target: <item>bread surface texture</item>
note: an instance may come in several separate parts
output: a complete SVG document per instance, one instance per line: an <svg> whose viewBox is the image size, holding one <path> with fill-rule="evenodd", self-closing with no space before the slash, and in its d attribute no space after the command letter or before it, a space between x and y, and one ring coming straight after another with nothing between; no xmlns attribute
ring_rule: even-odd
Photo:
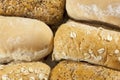
<svg viewBox="0 0 120 80"><path fill-rule="evenodd" d="M68 61L61 61L57 66L56 65L54 69L53 69L51 73L50 80L119 80L120 78L120 72L118 71L117 71L103 67L99 66L95 66L85 63L80 62Z"/></svg>
<svg viewBox="0 0 120 80"><path fill-rule="evenodd" d="M71 0L66 0L66 9L69 16L74 19L79 20L86 20L90 21L92 20L99 21L115 25L120 26L120 0L103 0L105 1L97 0L73 0L75 1Z"/></svg>
<svg viewBox="0 0 120 80"><path fill-rule="evenodd" d="M65 3L65 0L0 0L0 15L11 16L15 16L24 17L36 19L40 20L50 25L51 25L59 23L59 20L60 22L63 16Z"/></svg>
<svg viewBox="0 0 120 80"><path fill-rule="evenodd" d="M32 19L16 17L6 17L0 16L0 63L6 63L12 61L32 61L39 60L47 55L52 51L53 43L53 34L51 30L46 24L41 21L36 20Z"/></svg>
<svg viewBox="0 0 120 80"><path fill-rule="evenodd" d="M69 21L66 23L61 25L57 31L55 35L54 42L54 48L53 52L52 57L53 60L57 60L58 61L64 59L78 61L85 61L91 63L100 65L105 66L116 69L120 70L120 44L120 32L115 31L113 30L105 29L101 27L97 27L91 26L84 24L73 21Z"/></svg>
<svg viewBox="0 0 120 80"><path fill-rule="evenodd" d="M0 80L49 80L49 78L50 70L51 70L49 66L41 62L31 62L27 63L22 63L14 64L10 65L12 64L6 65L0 65Z"/></svg>

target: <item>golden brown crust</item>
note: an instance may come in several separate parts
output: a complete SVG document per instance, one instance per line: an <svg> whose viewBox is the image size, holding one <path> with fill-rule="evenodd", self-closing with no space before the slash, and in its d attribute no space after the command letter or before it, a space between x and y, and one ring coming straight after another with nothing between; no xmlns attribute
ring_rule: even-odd
<svg viewBox="0 0 120 80"><path fill-rule="evenodd" d="M4 65L2 66L1 64L0 69L0 80L48 80L50 72L50 67L45 64L41 62L33 62L29 63L22 63L14 64L10 65L12 64L8 65Z"/></svg>
<svg viewBox="0 0 120 80"><path fill-rule="evenodd" d="M54 43L53 58L55 60L68 59L78 61L86 61L92 63L101 65L120 70L120 44L120 33L112 30L108 30L103 28L96 28L96 27L83 24L72 21L70 21L60 26L60 27L57 31L55 36Z"/></svg>
<svg viewBox="0 0 120 80"><path fill-rule="evenodd" d="M0 13L1 15L12 16L16 16L25 17L37 19L41 20L51 25L51 24L55 24L57 23L62 19L64 11L65 0L0 0Z"/></svg>
<svg viewBox="0 0 120 80"><path fill-rule="evenodd" d="M86 20L90 21L92 20L105 22L110 24L114 24L115 25L120 26L120 0L103 0L105 1L97 0L73 0L75 1L71 0L66 0L66 9L69 16L74 19L79 20Z"/></svg>
<svg viewBox="0 0 120 80"><path fill-rule="evenodd" d="M93 66L89 64L80 62L68 61L63 61L61 62L56 66L55 67L52 71L51 73L50 80L119 80L120 78L120 72L118 71L117 71L110 69L99 66Z"/></svg>

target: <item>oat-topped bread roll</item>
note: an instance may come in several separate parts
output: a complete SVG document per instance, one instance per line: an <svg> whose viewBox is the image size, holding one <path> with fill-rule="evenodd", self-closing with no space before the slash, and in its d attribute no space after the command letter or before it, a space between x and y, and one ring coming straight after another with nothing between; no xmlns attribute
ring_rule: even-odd
<svg viewBox="0 0 120 80"><path fill-rule="evenodd" d="M68 61L63 61L61 62L56 66L55 67L52 71L51 73L50 80L120 80L120 72L118 71L117 71L103 67L99 66L95 66L85 63L80 62Z"/></svg>
<svg viewBox="0 0 120 80"><path fill-rule="evenodd" d="M90 20L100 21L112 24L119 26L120 26L120 0L66 0L66 7L68 15L72 18L78 20L85 20L92 21Z"/></svg>
<svg viewBox="0 0 120 80"><path fill-rule="evenodd" d="M97 64L105 66L116 69L120 70L120 36L120 32L115 31L106 29L99 27L90 26L85 24L78 23L73 21L70 21L60 26L55 35L54 43L54 47L53 54L52 53L53 60L70 59L70 60L81 61L86 61L90 63Z"/></svg>
<svg viewBox="0 0 120 80"><path fill-rule="evenodd" d="M12 61L31 61L38 60L44 57L49 54L52 50L53 42L53 34L51 30L46 24L41 21L36 20L32 19L23 18L17 17L6 17L0 16L0 63L6 63Z"/></svg>
<svg viewBox="0 0 120 80"><path fill-rule="evenodd" d="M9 65L3 66L2 64L0 67L0 80L48 80L50 72L50 67L47 65L41 62L33 62L29 63L21 63Z"/></svg>
<svg viewBox="0 0 120 80"><path fill-rule="evenodd" d="M62 19L64 11L65 0L0 0L0 15L13 16L18 16L23 17L32 18L36 19L41 20L44 22L46 22L46 23L51 25L56 24Z"/></svg>

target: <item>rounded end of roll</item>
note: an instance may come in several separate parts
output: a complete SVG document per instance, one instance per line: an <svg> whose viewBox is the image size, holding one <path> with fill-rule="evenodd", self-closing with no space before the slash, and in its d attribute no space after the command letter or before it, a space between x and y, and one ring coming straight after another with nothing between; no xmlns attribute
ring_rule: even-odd
<svg viewBox="0 0 120 80"><path fill-rule="evenodd" d="M0 32L3 34L0 34L1 39L0 40L0 63L7 63L13 61L32 61L39 60L47 55L52 51L53 45L53 35L52 31L44 22L33 19L24 18L16 17L5 17L1 16L0 19Z"/></svg>

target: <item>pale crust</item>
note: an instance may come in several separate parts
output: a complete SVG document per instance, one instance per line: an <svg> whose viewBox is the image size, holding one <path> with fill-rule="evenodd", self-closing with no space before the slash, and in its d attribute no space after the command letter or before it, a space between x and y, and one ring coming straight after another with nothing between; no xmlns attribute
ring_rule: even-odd
<svg viewBox="0 0 120 80"><path fill-rule="evenodd" d="M48 80L50 72L50 67L47 65L41 62L31 62L29 63L22 63L14 64L10 65L12 64L6 65L0 65L0 80Z"/></svg>
<svg viewBox="0 0 120 80"><path fill-rule="evenodd" d="M120 70L120 44L120 32L115 31L106 29L99 27L99 28L92 26L87 25L72 21L70 21L60 26L55 35L54 44L54 48L52 56L53 60L70 59L70 60L79 61L85 61L91 63L100 65L105 66L116 69Z"/></svg>
<svg viewBox="0 0 120 80"><path fill-rule="evenodd" d="M105 22L110 24L114 24L115 25L120 26L120 0L103 0L105 1L97 0L73 0L75 1L71 0L66 0L66 9L69 16L74 19L79 20L86 20L90 21L93 20Z"/></svg>
<svg viewBox="0 0 120 80"><path fill-rule="evenodd" d="M51 73L50 80L119 80L120 78L120 72L118 71L117 71L103 67L99 66L93 66L89 64L80 62L68 61L63 61L61 62L56 66L55 67L52 71Z"/></svg>
<svg viewBox="0 0 120 80"><path fill-rule="evenodd" d="M49 54L52 50L53 44L53 34L51 30L46 24L41 21L36 20L32 19L16 17L6 17L0 16L0 63L7 63L7 62L20 60L21 61L31 61L38 60L44 57Z"/></svg>

